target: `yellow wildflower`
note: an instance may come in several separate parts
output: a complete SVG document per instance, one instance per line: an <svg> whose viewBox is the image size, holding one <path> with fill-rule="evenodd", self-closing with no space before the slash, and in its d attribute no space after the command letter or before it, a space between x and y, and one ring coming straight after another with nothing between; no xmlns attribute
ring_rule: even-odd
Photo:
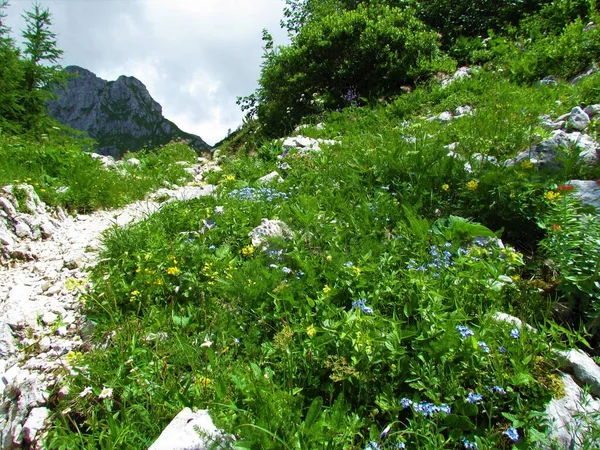
<svg viewBox="0 0 600 450"><path fill-rule="evenodd" d="M177 275L180 271L180 269L178 267L175 266L167 268L167 274L172 275Z"/></svg>
<svg viewBox="0 0 600 450"><path fill-rule="evenodd" d="M137 290L135 290L131 292L130 297L130 302L132 302L136 300L140 297L141 293Z"/></svg>
<svg viewBox="0 0 600 450"><path fill-rule="evenodd" d="M353 275L357 277L360 276L360 275L362 271L363 270L358 267L354 266L352 268Z"/></svg>
<svg viewBox="0 0 600 450"><path fill-rule="evenodd" d="M450 188L451 187L447 184L443 184L441 188L443 189L441 190L448 191Z"/></svg>
<svg viewBox="0 0 600 450"><path fill-rule="evenodd" d="M467 183L467 189L473 191L477 190L479 185L479 182L475 180L472 180Z"/></svg>
<svg viewBox="0 0 600 450"><path fill-rule="evenodd" d="M520 280L522 278L518 275L514 275L510 277L513 281L514 282L516 282Z"/></svg>
<svg viewBox="0 0 600 450"><path fill-rule="evenodd" d="M45 193L46 191L46 190L42 188L38 190L42 193Z"/></svg>
<svg viewBox="0 0 600 450"><path fill-rule="evenodd" d="M255 249L253 245L251 244L243 248L241 252L244 257L246 257L250 256L254 253Z"/></svg>
<svg viewBox="0 0 600 450"><path fill-rule="evenodd" d="M552 191L549 191L544 194L544 199L550 202L552 202L558 200L560 197L560 193Z"/></svg>
<svg viewBox="0 0 600 450"><path fill-rule="evenodd" d="M209 387L208 386L212 381L211 379L204 377L201 378L197 380L198 384L202 385L205 388Z"/></svg>
<svg viewBox="0 0 600 450"><path fill-rule="evenodd" d="M332 257L331 255L327 255L326 258L326 259L328 262L332 261Z"/></svg>
<svg viewBox="0 0 600 450"><path fill-rule="evenodd" d="M534 167L533 163L529 160L524 160L521 164L521 166L525 169L530 169Z"/></svg>
<svg viewBox="0 0 600 450"><path fill-rule="evenodd" d="M330 286L329 288L329 285L325 285L323 289L323 293L326 295L328 295L331 291L332 290Z"/></svg>
<svg viewBox="0 0 600 450"><path fill-rule="evenodd" d="M307 327L306 332L309 337L309 338L313 338L317 333L317 329L316 328L314 325L311 325Z"/></svg>
<svg viewBox="0 0 600 450"><path fill-rule="evenodd" d="M235 180L235 176L233 175L227 175L224 180L226 182L236 181Z"/></svg>

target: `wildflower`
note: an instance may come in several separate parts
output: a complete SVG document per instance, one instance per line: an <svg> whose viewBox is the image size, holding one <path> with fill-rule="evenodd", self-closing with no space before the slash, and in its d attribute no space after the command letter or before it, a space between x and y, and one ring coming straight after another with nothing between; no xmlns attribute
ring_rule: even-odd
<svg viewBox="0 0 600 450"><path fill-rule="evenodd" d="M562 231L562 227L559 225L555 224L551 226L551 230L554 231Z"/></svg>
<svg viewBox="0 0 600 450"><path fill-rule="evenodd" d="M441 188L443 189L441 190L448 191L450 188L451 187L447 184L443 184Z"/></svg>
<svg viewBox="0 0 600 450"><path fill-rule="evenodd" d="M500 354L501 353L506 353L507 349L503 346L499 347Z"/></svg>
<svg viewBox="0 0 600 450"><path fill-rule="evenodd" d="M506 391L505 389L501 387L496 385L491 388L488 388L489 391L493 393L496 393L502 395L506 395Z"/></svg>
<svg viewBox="0 0 600 450"><path fill-rule="evenodd" d="M357 308L357 307L361 309L363 313L369 315L373 314L373 309L365 305L367 300L363 298L360 298L360 299L353 302L352 305L353 308Z"/></svg>
<svg viewBox="0 0 600 450"><path fill-rule="evenodd" d="M84 390L79 393L79 397L82 398L92 393L93 392L91 387L89 386L84 389Z"/></svg>
<svg viewBox="0 0 600 450"><path fill-rule="evenodd" d="M404 442L400 441L399 442L395 444L394 448L397 449L406 449L406 446Z"/></svg>
<svg viewBox="0 0 600 450"><path fill-rule="evenodd" d="M344 263L344 266L347 267L351 267L353 266L353 262L351 261L346 261L348 262Z"/></svg>
<svg viewBox="0 0 600 450"><path fill-rule="evenodd" d="M210 348L212 346L213 342L206 339L205 340L200 346L201 347L206 348Z"/></svg>
<svg viewBox="0 0 600 450"><path fill-rule="evenodd" d="M231 175L227 175L224 180L226 182L235 181L235 176L230 174Z"/></svg>
<svg viewBox="0 0 600 450"><path fill-rule="evenodd" d="M284 267L280 270L286 274L290 274L292 271L291 269L287 267Z"/></svg>
<svg viewBox="0 0 600 450"><path fill-rule="evenodd" d="M332 261L332 257L331 255L327 255L326 258L326 259L328 262Z"/></svg>
<svg viewBox="0 0 600 450"><path fill-rule="evenodd" d="M505 435L514 442L517 442L519 439L519 435L517 429L513 428L515 427L510 427L501 434L504 434Z"/></svg>
<svg viewBox="0 0 600 450"><path fill-rule="evenodd" d="M315 326L311 324L307 327L306 332L309 337L309 338L313 338L317 333L317 330Z"/></svg>
<svg viewBox="0 0 600 450"><path fill-rule="evenodd" d="M99 393L98 399L106 399L111 398L113 393L113 389L111 388L104 387L100 394Z"/></svg>
<svg viewBox="0 0 600 450"><path fill-rule="evenodd" d="M519 281L521 277L518 275L514 275L509 278L511 278L513 282L515 282Z"/></svg>
<svg viewBox="0 0 600 450"><path fill-rule="evenodd" d="M42 188L38 190L42 193L45 193L46 191L46 190Z"/></svg>
<svg viewBox="0 0 600 450"><path fill-rule="evenodd" d="M278 267L278 265L273 263L268 266L272 269L277 269Z"/></svg>
<svg viewBox="0 0 600 450"><path fill-rule="evenodd" d="M250 256L254 253L255 249L253 245L251 244L242 249L241 254L242 252L242 256L246 257Z"/></svg>
<svg viewBox="0 0 600 450"><path fill-rule="evenodd" d="M479 182L475 180L472 180L467 183L467 189L471 191L476 191L479 185Z"/></svg>
<svg viewBox="0 0 600 450"><path fill-rule="evenodd" d="M371 441L365 448L365 450L381 450L381 448L375 441Z"/></svg>
<svg viewBox="0 0 600 450"><path fill-rule="evenodd" d="M559 185L556 189L557 191L562 192L570 192L574 190L575 190L575 186L571 185Z"/></svg>
<svg viewBox="0 0 600 450"><path fill-rule="evenodd" d="M329 285L325 285L322 290L324 295L328 295L331 291L332 290L330 286Z"/></svg>
<svg viewBox="0 0 600 450"><path fill-rule="evenodd" d="M463 438L462 441L463 444L465 449L477 449L478 447L477 443L476 442L472 442L468 440L465 438Z"/></svg>
<svg viewBox="0 0 600 450"><path fill-rule="evenodd" d="M474 336L474 332L470 329L467 327L463 325L457 325L456 328L460 334L462 339L464 339L471 336Z"/></svg>
<svg viewBox="0 0 600 450"><path fill-rule="evenodd" d="M430 417L434 414L442 412L446 414L450 414L451 410L449 406L445 404L438 406L430 402L424 401L414 405L414 412L422 414L426 417Z"/></svg>
<svg viewBox="0 0 600 450"><path fill-rule="evenodd" d="M207 386L213 381L209 378L203 377L198 380L198 383L204 387L205 388L209 387Z"/></svg>
<svg viewBox="0 0 600 450"><path fill-rule="evenodd" d="M483 401L483 397L481 394L477 394L474 392L469 392L469 393L466 399L466 402L471 403L478 403L482 401Z"/></svg>
<svg viewBox="0 0 600 450"><path fill-rule="evenodd" d="M478 341L478 345L482 351L484 351L486 353L490 353L490 350L486 343L482 341Z"/></svg>
<svg viewBox="0 0 600 450"><path fill-rule="evenodd" d="M534 167L534 164L529 160L524 160L521 164L521 166L525 169L530 169Z"/></svg>
<svg viewBox="0 0 600 450"><path fill-rule="evenodd" d="M404 409L406 409L413 405L413 401L410 399L406 398L402 398L400 401Z"/></svg>
<svg viewBox="0 0 600 450"><path fill-rule="evenodd" d="M560 197L560 193L558 193L553 191L549 191L544 194L543 198L548 201L551 202L558 200Z"/></svg>
<svg viewBox="0 0 600 450"><path fill-rule="evenodd" d="M352 269L353 275L357 277L360 276L360 275L362 271L363 270L358 267L352 267Z"/></svg>
<svg viewBox="0 0 600 450"><path fill-rule="evenodd" d="M510 337L514 339L519 339L520 337L520 332L518 328L513 328L510 332Z"/></svg>
<svg viewBox="0 0 600 450"><path fill-rule="evenodd" d="M167 268L167 274L172 275L177 275L180 271L180 269L178 267L175 266Z"/></svg>
<svg viewBox="0 0 600 450"><path fill-rule="evenodd" d="M391 425L389 425L381 432L380 436L380 440L381 438L382 440L386 438L388 434L391 429Z"/></svg>
<svg viewBox="0 0 600 450"><path fill-rule="evenodd" d="M210 250L214 250L216 249L215 245L211 245L207 248Z"/></svg>

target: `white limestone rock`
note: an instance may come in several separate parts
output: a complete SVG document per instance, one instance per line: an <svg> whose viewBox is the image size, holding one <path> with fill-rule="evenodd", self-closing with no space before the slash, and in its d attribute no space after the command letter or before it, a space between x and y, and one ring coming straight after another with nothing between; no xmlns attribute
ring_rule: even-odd
<svg viewBox="0 0 600 450"><path fill-rule="evenodd" d="M572 371L576 378L578 380L585 385L589 386L592 393L595 395L600 397L600 367L596 364L592 358L582 351L577 349L571 349L567 351L559 352L560 361L563 368Z"/></svg>
<svg viewBox="0 0 600 450"><path fill-rule="evenodd" d="M571 180L565 183L576 187L576 190L570 194L572 196L578 199L581 203L595 207L599 213L600 211L600 185L597 181L591 180Z"/></svg>
<svg viewBox="0 0 600 450"><path fill-rule="evenodd" d="M159 437L148 450L195 450L224 449L231 447L227 444L235 439L226 435L214 425L207 409L194 412L189 408L184 408L163 431Z"/></svg>
<svg viewBox="0 0 600 450"><path fill-rule="evenodd" d="M23 426L23 433L25 442L30 444L35 442L39 431L43 429L49 416L50 411L45 407L32 408L26 421Z"/></svg>
<svg viewBox="0 0 600 450"><path fill-rule="evenodd" d="M546 406L545 415L549 424L549 438L560 446L557 448L577 450L583 449L584 442L588 436L590 427L600 416L600 401L585 396L582 390L569 374L561 373L561 380L564 384L565 396L559 399L554 399ZM557 447L542 446L543 450ZM600 448L600 443L595 444L599 444L592 448Z"/></svg>
<svg viewBox="0 0 600 450"><path fill-rule="evenodd" d="M566 122L566 129L569 131L576 130L581 131L587 128L590 123L590 119L588 115L584 110L579 107L574 107L571 112Z"/></svg>
<svg viewBox="0 0 600 450"><path fill-rule="evenodd" d="M293 234L289 227L283 222L279 220L271 220L263 218L260 225L252 230L249 234L252 244L255 248L259 248L263 251L267 251L267 241L271 238L287 239L291 238Z"/></svg>
<svg viewBox="0 0 600 450"><path fill-rule="evenodd" d="M269 184L275 182L280 183L284 181L283 179L277 171L274 171L258 179L258 183L263 184Z"/></svg>

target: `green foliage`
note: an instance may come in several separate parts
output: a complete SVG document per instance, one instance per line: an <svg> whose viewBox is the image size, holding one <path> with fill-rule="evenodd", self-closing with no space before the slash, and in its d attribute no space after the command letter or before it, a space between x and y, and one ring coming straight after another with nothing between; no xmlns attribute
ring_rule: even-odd
<svg viewBox="0 0 600 450"><path fill-rule="evenodd" d="M513 44L504 39L500 39L490 44L504 46L503 62L514 79L523 82L537 81L547 76L553 76L563 79L568 79L585 71L600 59L600 30L596 25L588 26L587 21L577 18L572 22L568 23L558 34L547 34L539 29L533 27L529 29L520 42ZM589 17L597 21L599 17L597 13Z"/></svg>
<svg viewBox="0 0 600 450"><path fill-rule="evenodd" d="M65 80L61 66L55 64L60 58L63 52L57 47L56 36L49 28L52 24L49 9L44 9L37 3L33 5L33 10L25 13L26 29L22 32L25 42L24 57L24 103L25 115L24 120L27 128L31 129L35 126L39 125L46 112L46 102L52 95L51 90L59 80Z"/></svg>
<svg viewBox="0 0 600 450"><path fill-rule="evenodd" d="M567 193L560 198L550 201L551 207L541 223L542 227L547 230L547 236L540 244L546 255L551 260L550 264L557 273L558 287L570 313L574 315L574 320L584 319L589 333L596 334L600 328L600 283L597 276L600 271L600 225L597 219L597 215L583 212L576 201L568 197L573 187L569 186L558 186L558 192Z"/></svg>
<svg viewBox="0 0 600 450"><path fill-rule="evenodd" d="M365 6L360 3L356 9L315 17L305 25L293 39L291 45L267 53L263 68L257 98L257 112L260 123L271 134L280 135L292 129L304 116L357 103L362 99L375 98L395 93L400 85L421 80L441 70L453 70L453 64L444 58L438 47L436 35L420 22L410 10L378 5Z"/></svg>
<svg viewBox="0 0 600 450"><path fill-rule="evenodd" d="M163 180L172 183L178 183L182 180L188 180L189 176L180 165L174 163L178 161L195 162L196 154L184 144L170 144L156 152L144 152L135 154L142 162L141 168L129 167L125 165L111 170L104 169L99 161L95 160L86 152L82 150L82 141L66 137L59 130L52 130L51 134L43 135L41 141L23 137L0 135L0 159L4 162L0 167L0 185L24 183L33 185L41 199L51 205L60 205L71 211L89 212L101 208L121 206L135 200L141 199L147 192L161 186Z"/></svg>
<svg viewBox="0 0 600 450"><path fill-rule="evenodd" d="M504 30L511 25L517 25L522 18L528 14L537 11L545 5L552 2L552 0L521 0L517 1L509 0L415 0L415 6L420 18L434 29L442 34L442 38L446 47L450 47L455 40L460 37L467 37L486 36L489 30L496 31Z"/></svg>
<svg viewBox="0 0 600 450"><path fill-rule="evenodd" d="M225 159L221 170L205 177L219 186L215 196L169 204L143 222L106 234L104 255L91 275L92 287L85 299L87 315L98 324L95 339L108 345L76 359L72 366L90 368L68 379L71 393L57 404L55 425L47 442L49 448L147 447L183 406L209 409L218 426L237 436L236 448L359 449L373 441L386 450L398 443L429 450L463 448L462 438L479 444L479 448L502 448L512 446L504 432L511 426L519 431L518 448L530 448L545 440L541 413L550 397L561 392L551 348L578 337L560 324L578 327L578 322L551 315L555 300L544 291L553 280L544 278L537 245L544 232L537 224L551 207L543 194L569 176L586 173L577 167L544 174L532 165L505 167L477 157L477 153L503 161L545 137L538 123L540 113L558 115L583 101L584 86L529 87L515 84L498 75L483 72L444 88L419 88L385 106L347 109L324 114L324 126L303 128L303 135L339 141L317 153L289 153L279 160L280 143L253 141L254 122L235 138L250 137L246 154ZM268 239L253 246L248 235L264 218L281 220L290 227L292 236ZM563 250L569 270L595 270L584 257L583 231L575 233L572 250ZM444 123L427 120L427 116L466 104L473 105L475 114ZM516 331L492 318L496 311L510 312L543 332ZM278 169L286 179L275 186L257 185L257 178ZM103 386L113 388L111 400L98 398ZM459 141L452 158L444 146ZM504 249L494 238L503 230ZM80 397L88 385L93 392Z"/></svg>

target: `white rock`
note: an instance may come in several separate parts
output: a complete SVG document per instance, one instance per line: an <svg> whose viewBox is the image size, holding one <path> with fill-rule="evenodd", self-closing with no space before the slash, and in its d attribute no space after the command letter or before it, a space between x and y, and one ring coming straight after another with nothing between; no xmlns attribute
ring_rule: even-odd
<svg viewBox="0 0 600 450"><path fill-rule="evenodd" d="M52 324L58 320L58 316L55 313L48 311L43 314L43 315L41 319L42 323L47 326L51 325Z"/></svg>
<svg viewBox="0 0 600 450"><path fill-rule="evenodd" d="M520 329L523 327L523 322L518 318L508 314L500 312L497 312L492 316L495 321L501 322L505 322L516 327ZM525 324L525 326L530 332L537 333L536 329L528 324Z"/></svg>
<svg viewBox="0 0 600 450"><path fill-rule="evenodd" d="M135 158L130 158L126 160L126 164L127 164L134 167L138 167L141 165L141 161L139 159Z"/></svg>
<svg viewBox="0 0 600 450"><path fill-rule="evenodd" d="M564 368L571 370L577 379L582 383L590 387L592 393L597 396L600 396L600 367L596 364L592 358L582 351L577 349L572 349L567 351L559 352L560 360Z"/></svg>
<svg viewBox="0 0 600 450"><path fill-rule="evenodd" d="M549 422L549 438L556 441L561 449L582 449L584 441L589 433L590 425L590 418L595 417L600 413L600 401L589 398L585 399L583 391L575 382L570 375L561 373L561 381L563 382L565 390L565 396L559 399L554 399L546 406L545 415ZM544 450L557 447L549 447L543 446ZM590 417L586 421L586 416Z"/></svg>
<svg viewBox="0 0 600 450"><path fill-rule="evenodd" d="M596 117L596 116L600 115L600 104L593 104L595 105L590 105L584 109L584 111L589 117L590 118Z"/></svg>
<svg viewBox="0 0 600 450"><path fill-rule="evenodd" d="M15 364L2 374L2 382L6 385L8 385L12 383L15 379L20 371L21 370L17 364Z"/></svg>
<svg viewBox="0 0 600 450"><path fill-rule="evenodd" d="M223 432L216 428L207 410L201 410L194 412L189 408L185 408L179 413L161 434L157 440L152 445L148 450L206 450L210 448L221 449L227 448L226 442L232 440L232 438L225 436ZM217 444L222 442L222 446Z"/></svg>
<svg viewBox="0 0 600 450"><path fill-rule="evenodd" d="M22 239L27 238L31 239L32 237L32 231L28 224L24 222L15 222L14 225L14 229L16 236Z"/></svg>
<svg viewBox="0 0 600 450"><path fill-rule="evenodd" d="M576 187L576 190L570 194L572 196L578 199L583 203L595 207L600 213L600 185L597 181L581 180L570 180L565 184L571 185Z"/></svg>
<svg viewBox="0 0 600 450"><path fill-rule="evenodd" d="M454 113L455 117L473 116L473 109L470 105L466 105L464 106L460 106L455 109Z"/></svg>
<svg viewBox="0 0 600 450"><path fill-rule="evenodd" d="M23 426L23 431L25 442L30 443L35 442L38 432L44 427L47 420L50 412L47 408L43 407L39 407L37 408L33 408L29 414L29 416Z"/></svg>
<svg viewBox="0 0 600 450"><path fill-rule="evenodd" d="M252 245L257 248L261 248L264 252L268 249L266 245L268 239L273 238L287 239L292 237L292 233L288 226L283 222L279 220L271 220L263 218L260 225L252 230L248 235L251 239Z"/></svg>
<svg viewBox="0 0 600 450"><path fill-rule="evenodd" d="M274 182L280 183L284 181L277 171L274 171L258 179L258 183L262 184L266 184Z"/></svg>
<svg viewBox="0 0 600 450"><path fill-rule="evenodd" d="M590 119L588 115L584 110L579 107L574 107L571 112L566 122L566 130L577 130L581 131L588 127L590 123Z"/></svg>

